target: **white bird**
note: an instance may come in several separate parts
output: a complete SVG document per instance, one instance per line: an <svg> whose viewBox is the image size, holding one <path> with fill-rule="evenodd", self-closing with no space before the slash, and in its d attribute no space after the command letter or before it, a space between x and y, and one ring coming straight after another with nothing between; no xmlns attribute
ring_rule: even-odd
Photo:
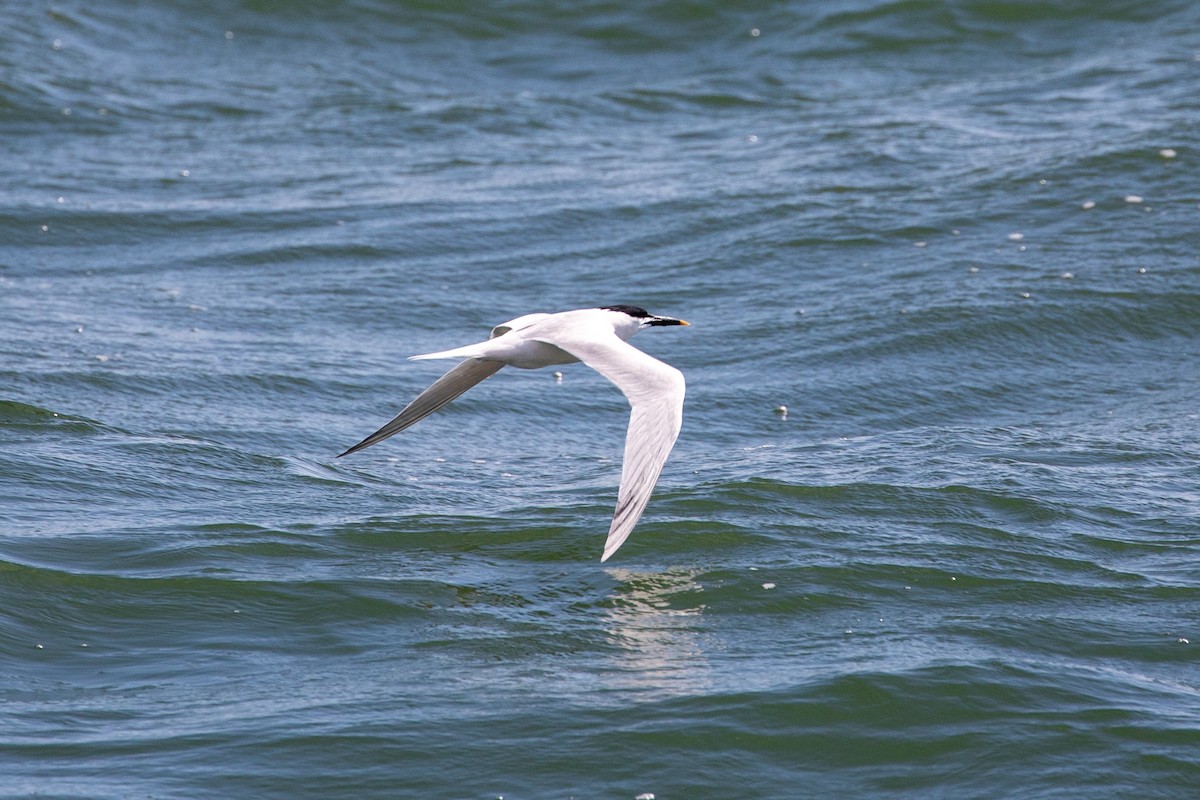
<svg viewBox="0 0 1200 800"><path fill-rule="evenodd" d="M620 305L598 308L525 315L492 328L489 340L450 350L413 356L409 360L444 359L465 359L426 389L387 424L338 456L344 456L377 443L413 425L507 365L527 370L582 361L619 387L631 405L617 505L600 561L606 561L624 543L645 509L657 479L681 429L685 384L683 373L626 343L634 334L646 327L690 325L683 320L653 315L636 306Z"/></svg>

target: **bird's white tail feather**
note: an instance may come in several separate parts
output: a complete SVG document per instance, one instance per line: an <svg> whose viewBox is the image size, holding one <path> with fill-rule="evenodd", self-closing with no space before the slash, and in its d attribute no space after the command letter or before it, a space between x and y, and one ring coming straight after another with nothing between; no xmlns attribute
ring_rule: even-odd
<svg viewBox="0 0 1200 800"><path fill-rule="evenodd" d="M483 355L480 344L475 344L449 350L411 356L407 360L458 359L479 357Z"/></svg>

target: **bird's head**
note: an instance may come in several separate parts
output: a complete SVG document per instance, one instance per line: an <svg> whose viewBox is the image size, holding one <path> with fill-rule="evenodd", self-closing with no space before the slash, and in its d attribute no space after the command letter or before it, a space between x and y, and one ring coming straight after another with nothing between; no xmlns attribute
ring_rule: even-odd
<svg viewBox="0 0 1200 800"><path fill-rule="evenodd" d="M632 333L647 327L656 326L687 326L691 325L685 320L651 314L641 307L629 305L615 305L601 308L618 315L617 329L626 328Z"/></svg>

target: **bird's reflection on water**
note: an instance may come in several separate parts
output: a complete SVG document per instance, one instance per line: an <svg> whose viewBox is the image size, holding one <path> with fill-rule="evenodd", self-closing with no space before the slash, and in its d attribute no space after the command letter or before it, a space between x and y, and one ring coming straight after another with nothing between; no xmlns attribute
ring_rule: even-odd
<svg viewBox="0 0 1200 800"><path fill-rule="evenodd" d="M647 700L703 693L711 687L711 676L706 650L708 640L703 619L703 587L695 580L701 570L685 568L656 572L639 572L623 568L610 568L606 571L617 583L606 607L604 623L612 644L617 646L610 669L604 671L611 689L638 692Z"/></svg>

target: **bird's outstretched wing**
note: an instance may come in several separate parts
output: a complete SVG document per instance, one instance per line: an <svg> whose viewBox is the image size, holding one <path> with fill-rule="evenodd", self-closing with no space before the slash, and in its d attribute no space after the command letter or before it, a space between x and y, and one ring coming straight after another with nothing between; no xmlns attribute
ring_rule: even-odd
<svg viewBox="0 0 1200 800"><path fill-rule="evenodd" d="M445 405L475 385L494 374L504 366L504 362L473 359L462 361L421 393L393 419L374 433L342 453L338 457L352 453L377 443L409 427Z"/></svg>
<svg viewBox="0 0 1200 800"><path fill-rule="evenodd" d="M621 389L631 405L631 414L626 439L617 505L601 559L605 561L624 543L644 511L663 466L676 440L681 427L685 385L681 371L646 354L619 338L609 329L584 330L579 326L535 325L526 333L526 337L558 346L594 369Z"/></svg>

